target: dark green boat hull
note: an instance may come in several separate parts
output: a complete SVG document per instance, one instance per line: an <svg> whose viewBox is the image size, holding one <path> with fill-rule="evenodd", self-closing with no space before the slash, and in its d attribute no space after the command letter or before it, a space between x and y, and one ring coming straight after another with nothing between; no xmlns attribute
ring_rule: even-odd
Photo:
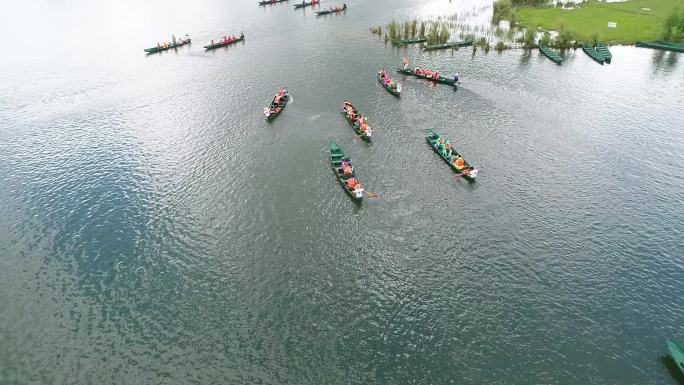
<svg viewBox="0 0 684 385"><path fill-rule="evenodd" d="M289 97L286 90L286 94L287 95L282 98L280 103L276 104L275 101L275 95L269 108L272 110L279 106L282 108L276 113L270 114L267 118L266 116L266 120L270 122L280 115L284 110L290 98Z"/></svg>
<svg viewBox="0 0 684 385"><path fill-rule="evenodd" d="M551 60L555 63L559 65L561 64L563 60L555 51L550 48L546 46L539 46L539 49L542 54Z"/></svg>
<svg viewBox="0 0 684 385"><path fill-rule="evenodd" d="M363 197L357 197L355 193L347 186L346 181L352 177L356 177L354 171L349 175L345 175L341 167L342 159L345 155L341 148L333 141L329 144L330 154L330 160L331 166L335 173L338 180L344 189L351 198L356 202L361 202L363 199ZM350 164L351 166L351 161L348 161Z"/></svg>
<svg viewBox="0 0 684 385"><path fill-rule="evenodd" d="M591 58L595 61L600 64L604 64L605 59L603 55L601 53L591 46L586 44L582 44L582 50Z"/></svg>
<svg viewBox="0 0 684 385"><path fill-rule="evenodd" d="M314 5L314 3L308 2L308 3L301 4L303 3L294 4L294 7L295 9L302 8L309 6ZM317 2L316 4L318 4Z"/></svg>
<svg viewBox="0 0 684 385"><path fill-rule="evenodd" d="M227 46L235 44L239 42L244 41L244 36L241 36L241 37L235 40L228 43L223 43L211 45L204 46L203 48L206 50L212 50L218 48Z"/></svg>
<svg viewBox="0 0 684 385"><path fill-rule="evenodd" d="M396 45L406 45L427 42L428 38L426 37L416 37L416 38L400 40L395 40L393 43Z"/></svg>
<svg viewBox="0 0 684 385"><path fill-rule="evenodd" d="M276 0L274 1L261 1L260 0L259 5L266 5L273 4L281 2L287 1L289 0Z"/></svg>
<svg viewBox="0 0 684 385"><path fill-rule="evenodd" d="M598 43L596 46L596 50L603 55L604 58L607 63L610 63L612 59L612 54L609 49L607 45L602 43Z"/></svg>
<svg viewBox="0 0 684 385"><path fill-rule="evenodd" d="M653 42L647 42L637 41L636 47L640 47L656 49L671 51L676 52L684 52L684 45L661 41L658 40Z"/></svg>
<svg viewBox="0 0 684 385"><path fill-rule="evenodd" d="M667 343L668 348L671 354L673 359L682 373L684 373L684 347L675 342L671 340L668 340Z"/></svg>
<svg viewBox="0 0 684 385"><path fill-rule="evenodd" d="M181 43L167 47L154 47L146 49L143 50L148 54L162 52L168 50L177 48L191 43L191 39L187 39L189 40L186 40Z"/></svg>
<svg viewBox="0 0 684 385"><path fill-rule="evenodd" d="M461 171L459 170L442 154L437 145L437 140L440 136L432 131L428 130L426 137L426 139L433 149L451 168L457 172L461 173ZM464 168L468 167L472 167L462 156L462 155L452 148L452 154L456 156L460 156L464 161ZM470 182L475 182L475 178L465 174L461 174L462 177Z"/></svg>
<svg viewBox="0 0 684 385"><path fill-rule="evenodd" d="M360 137L363 140L370 142L372 139L363 134L359 127L358 129L349 117L347 113L341 109L341 113L345 118L349 124ZM353 110L355 115L359 115L358 111L354 106L349 103Z"/></svg>
<svg viewBox="0 0 684 385"><path fill-rule="evenodd" d="M422 75L417 74L410 70L398 69L397 73L406 74L404 75L414 76L418 78L428 80L436 83L450 85L454 87L455 88L457 88L457 84L455 83L453 79L450 79L442 76L441 75L439 79L436 79Z"/></svg>
<svg viewBox="0 0 684 385"><path fill-rule="evenodd" d="M390 85L386 86L383 84L383 79L378 74L378 81L384 89L385 89L391 94L397 97L400 97L400 92L399 92L396 90L391 89L389 86Z"/></svg>
<svg viewBox="0 0 684 385"><path fill-rule="evenodd" d="M455 42L442 44L432 45L426 45L423 49L424 51L433 50L447 49L451 48L464 47L473 45L474 42L471 40L466 40L468 41Z"/></svg>
<svg viewBox="0 0 684 385"><path fill-rule="evenodd" d="M328 14L337 13L341 12L346 11L346 4L343 9L338 10L328 10L318 11L316 12L317 16L327 15Z"/></svg>

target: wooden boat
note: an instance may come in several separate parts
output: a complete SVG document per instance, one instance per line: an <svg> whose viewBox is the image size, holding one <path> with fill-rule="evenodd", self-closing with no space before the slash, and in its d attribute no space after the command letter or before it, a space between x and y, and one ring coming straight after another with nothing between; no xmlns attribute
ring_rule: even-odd
<svg viewBox="0 0 684 385"><path fill-rule="evenodd" d="M445 49L470 46L474 43L473 42L472 40L467 40L465 41L459 41L433 45L426 45L423 49L424 51Z"/></svg>
<svg viewBox="0 0 684 385"><path fill-rule="evenodd" d="M356 126L349 116L347 112L344 103L340 111L350 125L360 137L362 139L369 142L371 141L372 130L369 132L364 133L360 128ZM348 104L352 109L355 116L361 116L356 108L350 103L345 101L345 104ZM363 118L366 120L366 117Z"/></svg>
<svg viewBox="0 0 684 385"><path fill-rule="evenodd" d="M547 46L540 45L539 48L540 52L546 56L548 58L554 62L559 65L562 63L563 59L554 51Z"/></svg>
<svg viewBox="0 0 684 385"><path fill-rule="evenodd" d="M395 96L399 97L401 92L401 85L397 83L397 84L396 88L391 88L388 83L386 87L383 82L383 80L379 72L377 78L379 83L390 93Z"/></svg>
<svg viewBox="0 0 684 385"><path fill-rule="evenodd" d="M215 49L221 47L232 45L244 40L244 35L243 33L240 37L235 40L233 40L229 42L224 41L219 43L210 44L206 46L202 47L206 50L210 50Z"/></svg>
<svg viewBox="0 0 684 385"><path fill-rule="evenodd" d="M463 178L473 183L479 171L473 167L452 147L452 151L453 157L463 159L463 165L460 169L451 161L449 157L445 157L440 149L438 144L438 140L440 136L433 132L428 130L426 137L426 139L434 149L446 163L456 171L460 173ZM464 173L463 170L470 170L470 171Z"/></svg>
<svg viewBox="0 0 684 385"><path fill-rule="evenodd" d="M257 3L261 6L262 5L266 5L273 4L281 2L287 1L289 0L265 0L263 1L259 1L259 3Z"/></svg>
<svg viewBox="0 0 684 385"><path fill-rule="evenodd" d="M341 9L334 10L336 9L329 9L315 12L319 16L334 13L345 11L347 9L346 2L341 8Z"/></svg>
<svg viewBox="0 0 684 385"><path fill-rule="evenodd" d="M317 1L305 2L294 4L294 8L296 9L305 7L313 5L319 4L320 0Z"/></svg>
<svg viewBox="0 0 684 385"><path fill-rule="evenodd" d="M596 49L591 46L586 44L582 44L582 50L590 57L595 61L601 64L603 64L605 60L602 54L599 53Z"/></svg>
<svg viewBox="0 0 684 385"><path fill-rule="evenodd" d="M427 42L428 38L424 36L420 36L415 38L399 40L395 40L393 43L396 45L406 45L420 43Z"/></svg>
<svg viewBox="0 0 684 385"><path fill-rule="evenodd" d="M609 49L607 45L603 43L598 43L596 46L596 50L603 55L605 62L610 63L612 59L612 54Z"/></svg>
<svg viewBox="0 0 684 385"><path fill-rule="evenodd" d="M667 344L668 348L671 354L673 359L682 373L684 373L684 348L676 342L668 339Z"/></svg>
<svg viewBox="0 0 684 385"><path fill-rule="evenodd" d="M278 103L275 102L277 95L274 98L269 107L264 109L264 113L266 116L266 120L271 121L275 119L279 115L280 115L285 108L287 104L290 99L289 93L284 89L284 94L281 98L280 102Z"/></svg>
<svg viewBox="0 0 684 385"><path fill-rule="evenodd" d="M427 80L441 84L450 85L457 89L457 83L452 79L441 76L437 79L423 75L417 74L413 71L410 70L398 69L398 73L417 77L418 78Z"/></svg>
<svg viewBox="0 0 684 385"><path fill-rule="evenodd" d="M345 175L341 165L344 160L351 165L351 160L347 157L339 146L332 140L329 145L330 153L330 161L332 169L334 170L337 178L345 190L355 202L361 202L363 198L363 189L355 190L350 189L346 181L351 178L356 178L354 171L347 175Z"/></svg>
<svg viewBox="0 0 684 385"><path fill-rule="evenodd" d="M151 47L153 48L144 49L145 52L150 53L155 53L177 48L184 45L192 43L191 42L191 38L186 38L188 39L183 39L177 40L176 44L170 44L167 46Z"/></svg>
<svg viewBox="0 0 684 385"><path fill-rule="evenodd" d="M639 47L650 48L678 52L684 52L684 45L680 44L673 43L660 40L658 40L651 42L647 42L637 41L636 46Z"/></svg>

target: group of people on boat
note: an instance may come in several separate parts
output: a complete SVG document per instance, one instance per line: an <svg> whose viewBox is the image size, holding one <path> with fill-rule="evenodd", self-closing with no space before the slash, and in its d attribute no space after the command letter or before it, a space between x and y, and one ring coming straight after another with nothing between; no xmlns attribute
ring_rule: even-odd
<svg viewBox="0 0 684 385"><path fill-rule="evenodd" d="M224 36L223 37L223 38L217 42L213 42L215 41L211 39L210 46L218 45L227 44L237 41L238 41L244 38L244 32L241 32L241 36L237 37L234 35L228 37Z"/></svg>
<svg viewBox="0 0 684 385"><path fill-rule="evenodd" d="M264 114L268 117L272 115L277 114L281 111L283 107L281 104L284 100L288 98L287 90L280 89L274 98L272 103L270 107L264 109Z"/></svg>
<svg viewBox="0 0 684 385"><path fill-rule="evenodd" d="M303 0L301 4L301 6L314 5L318 4L321 1L319 0L311 0L311 1L307 3L306 0Z"/></svg>
<svg viewBox="0 0 684 385"><path fill-rule="evenodd" d="M462 174L472 176L476 175L477 171L472 167L465 165L465 160L457 153L453 150L451 145L448 139L443 139L442 137L438 137L436 141L436 145L441 154L449 163L453 167Z"/></svg>
<svg viewBox="0 0 684 385"><path fill-rule="evenodd" d="M372 135L372 129L368 125L365 118L359 114L356 114L351 104L345 101L342 107L342 112L346 114L350 121L363 136L370 138Z"/></svg>
<svg viewBox="0 0 684 385"><path fill-rule="evenodd" d="M389 75L385 70L384 67L383 70L382 68L378 74L378 75L381 80L383 85L388 88L395 91L397 90L397 85L395 81L391 79Z"/></svg>
<svg viewBox="0 0 684 385"><path fill-rule="evenodd" d="M362 184L355 179L354 175L353 168L348 157L343 157L340 167L344 176L342 179L347 187L357 198L362 198L364 190ZM343 178L347 178L346 180Z"/></svg>
<svg viewBox="0 0 684 385"><path fill-rule="evenodd" d="M338 5L334 6L334 7L332 6L328 9L326 10L332 12L337 12L345 10L347 8L346 3L342 3L344 4L342 6Z"/></svg>
<svg viewBox="0 0 684 385"><path fill-rule="evenodd" d="M172 40L171 42L167 42L159 43L158 41L156 48L158 49L162 49L171 48L175 46L184 44L188 41L190 40L190 39L187 33L184 38L180 39L176 39L175 34L172 34Z"/></svg>
<svg viewBox="0 0 684 385"><path fill-rule="evenodd" d="M441 75L439 71L432 71L428 68L416 67L413 71L414 75L426 77L436 80L441 80ZM402 67L405 71L409 71L409 61L407 58L403 58L402 63ZM454 79L453 78L454 83L458 83L459 79L458 74L455 74Z"/></svg>

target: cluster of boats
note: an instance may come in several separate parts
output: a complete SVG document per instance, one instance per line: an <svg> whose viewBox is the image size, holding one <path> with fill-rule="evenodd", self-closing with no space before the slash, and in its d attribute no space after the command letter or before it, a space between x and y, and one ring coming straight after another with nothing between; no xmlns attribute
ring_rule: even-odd
<svg viewBox="0 0 684 385"><path fill-rule="evenodd" d="M172 42L168 43L157 43L157 46L155 47L144 49L145 52L149 54L156 53L168 50L177 48L187 44L192 43L190 38L186 33L185 38L181 39L176 39L175 35L172 35ZM244 32L241 32L240 36L236 37L235 35L228 37L224 36L216 42L213 40L207 45L203 47L205 50L209 50L234 44L245 40Z"/></svg>
<svg viewBox="0 0 684 385"><path fill-rule="evenodd" d="M350 158L334 140L329 145L331 167L340 183L354 201L359 202L363 200L365 190L357 178ZM455 150L448 139L444 138L432 131L428 131L426 137L428 143L457 174L470 182L474 182L479 171L465 160L462 155ZM370 143L373 131L369 125L366 117L361 114L350 102L345 101L340 108L341 113L356 133L355 137ZM271 121L281 114L292 97L286 89L280 89L274 97L269 106L264 108L264 114L267 121ZM390 76L382 69L378 74L379 80L384 79L380 82L385 83ZM387 84L382 84L387 88L391 79Z"/></svg>
<svg viewBox="0 0 684 385"><path fill-rule="evenodd" d="M341 5L331 6L330 8L326 9L316 12L317 15L323 15L345 11L347 7L346 3ZM302 0L302 2L294 4L294 9L303 8L309 6L313 6L319 4L321 0L311 0L307 2L306 0ZM289 0L264 0L257 3L262 6L267 5L288 1Z"/></svg>

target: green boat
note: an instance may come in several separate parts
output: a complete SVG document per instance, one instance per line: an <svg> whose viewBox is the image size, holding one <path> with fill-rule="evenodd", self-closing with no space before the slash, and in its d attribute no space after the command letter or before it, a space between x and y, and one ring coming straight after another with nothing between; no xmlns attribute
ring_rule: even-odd
<svg viewBox="0 0 684 385"><path fill-rule="evenodd" d="M668 340L667 343L668 348L671 354L673 359L677 365L680 370L684 373L684 348L680 345L672 340Z"/></svg>
<svg viewBox="0 0 684 385"><path fill-rule="evenodd" d="M399 97L401 92L401 85L397 83L396 88L392 88L389 84L386 87L385 85L382 78L379 72L377 77L378 81L388 92L397 97Z"/></svg>
<svg viewBox="0 0 684 385"><path fill-rule="evenodd" d="M352 167L350 158L346 156L340 147L332 140L329 145L330 153L330 161L332 169L334 170L337 178L345 190L355 202L361 202L363 198L363 188L355 189L350 188L347 182L350 178L354 178L356 181L356 177ZM346 175L342 167L342 162L347 162L352 171Z"/></svg>
<svg viewBox="0 0 684 385"><path fill-rule="evenodd" d="M603 43L598 43L596 46L596 50L604 56L605 62L610 63L612 59L612 54L609 49L607 45Z"/></svg>
<svg viewBox="0 0 684 385"><path fill-rule="evenodd" d="M438 78L429 77L424 75L417 74L413 71L410 70L398 69L398 73L405 74L405 75L414 76L418 78L423 79L442 84L450 85L457 89L457 84L454 79L452 79L441 76Z"/></svg>
<svg viewBox="0 0 684 385"><path fill-rule="evenodd" d="M479 171L469 164L457 151L452 148L452 156L446 156L442 153L441 146L438 141L441 137L432 131L428 130L426 137L427 141L446 163L461 175L462 177L470 182L474 182ZM460 158L463 162L462 166L458 166L454 161Z"/></svg>
<svg viewBox="0 0 684 385"><path fill-rule="evenodd" d="M650 48L678 52L684 52L684 45L680 44L673 43L660 40L658 40L651 42L647 42L637 41L636 46L639 47Z"/></svg>
<svg viewBox="0 0 684 385"><path fill-rule="evenodd" d="M315 1L307 2L304 1L301 3L294 4L294 8L296 9L305 7L318 4L321 1L319 0Z"/></svg>
<svg viewBox="0 0 684 385"><path fill-rule="evenodd" d="M582 50L590 57L595 61L601 64L604 64L605 59L604 59L603 55L596 50L596 49L591 46L586 44L582 44Z"/></svg>
<svg viewBox="0 0 684 385"><path fill-rule="evenodd" d="M356 132L360 137L362 139L369 142L371 141L372 131L370 128L365 132L361 131L360 127L357 127L348 115L346 107L347 105L351 107L355 116L361 116L367 121L367 118L360 115L357 109L349 102L345 101L341 108L341 112L348 122L349 124Z"/></svg>
<svg viewBox="0 0 684 385"><path fill-rule="evenodd" d="M559 65L562 63L563 59L553 50L546 46L544 46L540 45L539 48L540 52L546 56L548 58L554 62Z"/></svg>
<svg viewBox="0 0 684 385"><path fill-rule="evenodd" d="M410 38L412 39L395 40L393 43L396 45L406 45L420 43L427 42L428 38L423 36L422 37Z"/></svg>
<svg viewBox="0 0 684 385"><path fill-rule="evenodd" d="M281 2L287 1L289 0L266 0L262 1L259 1L259 5L264 5L273 4Z"/></svg>
<svg viewBox="0 0 684 385"><path fill-rule="evenodd" d="M175 44L172 43L165 46L160 45L160 46L144 49L145 52L149 54L154 53L165 51L170 49L174 49L182 46L191 43L191 38L187 38L185 39L178 40Z"/></svg>
<svg viewBox="0 0 684 385"><path fill-rule="evenodd" d="M203 47L206 50L210 50L215 49L221 47L232 45L244 40L244 34L243 34L238 38L229 42L225 41L208 45Z"/></svg>
<svg viewBox="0 0 684 385"><path fill-rule="evenodd" d="M289 94L286 90L282 90L283 92L279 102L277 104L276 99L278 96L278 94L275 96L270 106L264 109L264 113L267 121L271 121L275 119L285 108L288 102L291 98Z"/></svg>
<svg viewBox="0 0 684 385"><path fill-rule="evenodd" d="M441 44L431 45L426 45L423 49L424 51L433 50L447 49L451 48L464 47L473 45L474 42L471 40L468 40L464 41L459 41Z"/></svg>
<svg viewBox="0 0 684 385"><path fill-rule="evenodd" d="M319 11L316 12L317 16L325 15L333 13L341 12L346 10L347 8L346 3L339 9L330 9Z"/></svg>

